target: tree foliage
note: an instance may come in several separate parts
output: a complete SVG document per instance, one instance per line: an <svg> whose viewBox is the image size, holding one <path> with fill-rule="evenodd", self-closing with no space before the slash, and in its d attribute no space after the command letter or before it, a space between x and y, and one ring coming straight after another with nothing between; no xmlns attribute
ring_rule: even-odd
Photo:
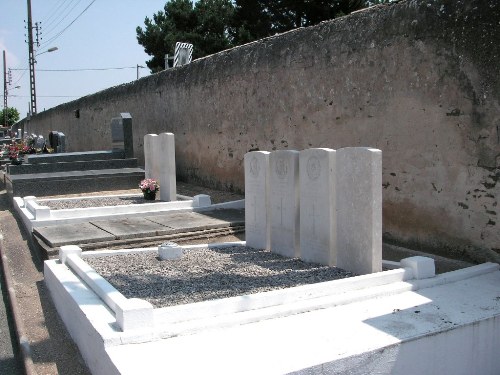
<svg viewBox="0 0 500 375"><path fill-rule="evenodd" d="M163 10L154 14L152 19L145 17L145 28L137 27L136 29L138 42L144 47L146 53L153 57L146 63L153 72L163 70L165 63L164 58L166 54L173 56L176 41L190 43L196 46L193 52L193 58L202 57L228 48L232 46L228 37L228 29L232 19L234 9L230 0L199 0L194 7L190 0L173 0L166 3Z"/></svg>
<svg viewBox="0 0 500 375"><path fill-rule="evenodd" d="M13 125L20 120L20 115L17 109L13 107L7 107L7 124L5 124L4 119L4 113L5 109L1 110L0 111L0 125L3 126L7 126L9 127Z"/></svg>
<svg viewBox="0 0 500 375"><path fill-rule="evenodd" d="M146 17L144 28L136 27L138 41L144 48L146 53L153 57L146 63L153 72L162 70L165 64L164 60L165 54L174 55L175 42L185 42L194 44L193 58L202 57L229 48L299 27L314 25L322 21L345 15L374 3L384 3L392 0L235 0L233 4L232 0L199 0L194 4L189 0L170 0L165 5L163 10L154 14L152 19Z"/></svg>

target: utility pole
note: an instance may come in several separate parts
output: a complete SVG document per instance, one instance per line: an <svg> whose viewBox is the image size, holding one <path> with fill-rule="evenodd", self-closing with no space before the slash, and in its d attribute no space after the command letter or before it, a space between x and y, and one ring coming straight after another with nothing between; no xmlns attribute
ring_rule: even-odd
<svg viewBox="0 0 500 375"><path fill-rule="evenodd" d="M33 115L37 113L36 102L35 72L35 58L34 51L33 30L32 21L31 4L31 0L27 0L28 19L27 24L28 37L29 57L30 82L30 99L31 97L30 110L31 114Z"/></svg>
<svg viewBox="0 0 500 375"><path fill-rule="evenodd" d="M7 78L6 57L6 53L4 49L3 52L3 63L4 83L4 126L7 127L8 125L8 99Z"/></svg>

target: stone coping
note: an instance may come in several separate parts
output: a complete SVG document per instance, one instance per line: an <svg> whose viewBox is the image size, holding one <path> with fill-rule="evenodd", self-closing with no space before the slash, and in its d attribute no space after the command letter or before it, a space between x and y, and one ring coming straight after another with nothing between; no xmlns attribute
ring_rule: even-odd
<svg viewBox="0 0 500 375"><path fill-rule="evenodd" d="M19 214L27 230L32 233L33 228L38 227L78 223L86 222L90 220L96 220L117 219L144 216L144 215L153 216L161 215L167 212L178 211L193 211L202 212L207 210L226 209L239 209L244 208L244 200L212 204L203 199L190 198L185 196L177 196L182 200L170 202L160 202L137 204L115 206L95 207L52 210L48 207L43 205L43 200L38 200L34 195L22 198L18 197L13 198L15 209ZM74 199L72 198L60 198L63 199Z"/></svg>

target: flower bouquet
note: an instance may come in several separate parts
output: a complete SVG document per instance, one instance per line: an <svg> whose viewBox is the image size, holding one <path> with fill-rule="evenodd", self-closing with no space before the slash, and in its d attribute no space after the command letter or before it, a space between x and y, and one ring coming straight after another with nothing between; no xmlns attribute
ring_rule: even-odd
<svg viewBox="0 0 500 375"><path fill-rule="evenodd" d="M155 200L156 196L156 192L159 191L159 185L157 181L153 179L145 179L140 182L139 186L146 200Z"/></svg>

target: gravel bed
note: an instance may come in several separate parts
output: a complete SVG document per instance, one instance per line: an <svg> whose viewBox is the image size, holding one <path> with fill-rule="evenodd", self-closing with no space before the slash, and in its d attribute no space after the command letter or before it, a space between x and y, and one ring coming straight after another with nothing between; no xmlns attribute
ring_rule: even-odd
<svg viewBox="0 0 500 375"><path fill-rule="evenodd" d="M100 207L113 206L136 204L162 202L158 200L155 201L145 200L142 195L129 195L125 196L108 196L77 199L65 200L46 200L39 202L53 210L80 208Z"/></svg>
<svg viewBox="0 0 500 375"><path fill-rule="evenodd" d="M61 200L57 199L43 199L41 203L53 210L80 208L100 207L126 205L133 204L139 204L161 202L159 199L160 194L158 193L155 201L144 200L142 193L136 193L139 189L131 190L132 193L120 196L112 196L115 192L112 191L102 192L102 196L97 197L87 196L77 199L65 199ZM191 197L200 194L209 194L213 204L218 203L236 200L244 199L244 196L236 193L216 190L197 186L181 182L177 182L177 190L178 194Z"/></svg>
<svg viewBox="0 0 500 375"><path fill-rule="evenodd" d="M147 300L157 308L249 294L321 282L353 276L353 274L339 268L307 263L297 259L286 258L268 251L244 247L230 247L221 249L201 249L187 250L181 259L175 260L160 261L156 252L98 257L85 259L89 264L127 298L141 298Z"/></svg>

